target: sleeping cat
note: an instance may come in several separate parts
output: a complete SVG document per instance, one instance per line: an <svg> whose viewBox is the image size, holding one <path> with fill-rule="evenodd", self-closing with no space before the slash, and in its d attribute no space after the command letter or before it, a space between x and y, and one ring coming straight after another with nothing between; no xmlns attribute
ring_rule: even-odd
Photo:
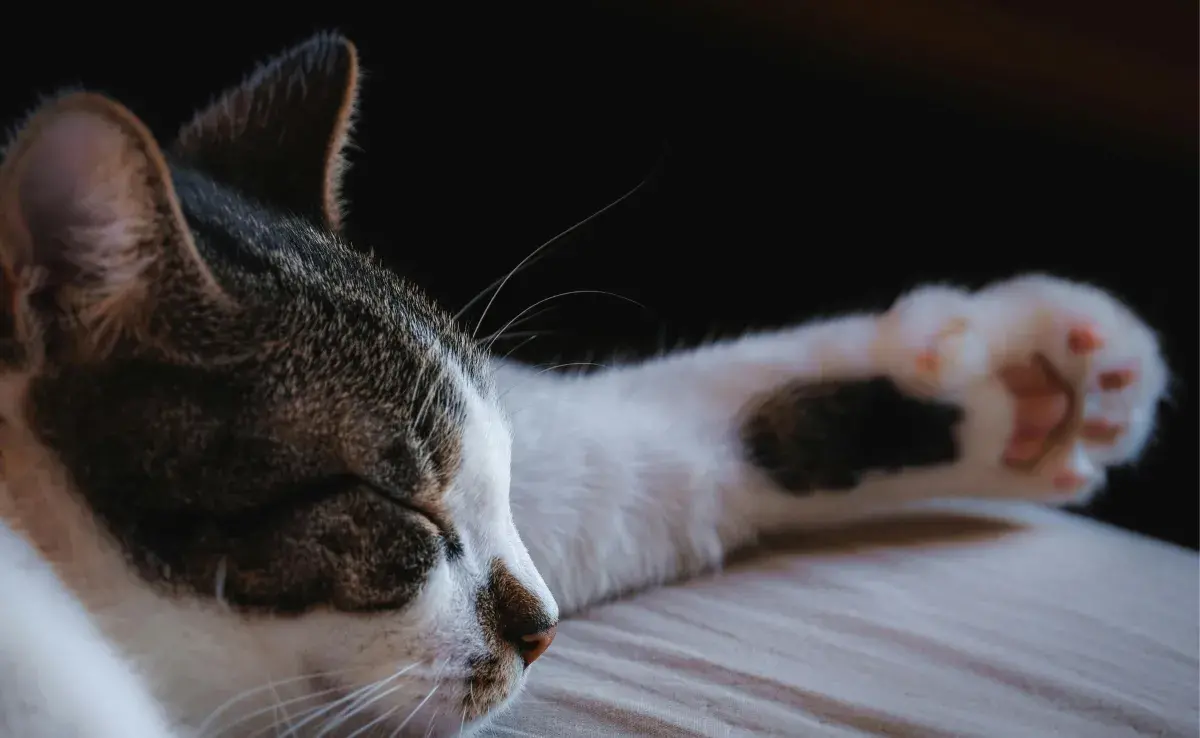
<svg viewBox="0 0 1200 738"><path fill-rule="evenodd" d="M343 152L355 107L358 69L354 47L340 36L320 35L269 62L198 115L172 140L159 142L129 110L102 96L75 91L47 102L26 121L0 166L0 429L4 482L0 498L0 735L26 738L461 734L476 731L517 697L529 667L550 646L558 619L605 598L702 572L756 539L948 496L998 497L1057 503L1083 499L1103 484L1106 467L1134 460L1150 435L1167 374L1153 333L1115 298L1093 288L1039 275L1009 280L975 293L927 285L908 294L886 313L852 315L728 341L579 377L545 373L489 357L444 311L341 237Z"/></svg>

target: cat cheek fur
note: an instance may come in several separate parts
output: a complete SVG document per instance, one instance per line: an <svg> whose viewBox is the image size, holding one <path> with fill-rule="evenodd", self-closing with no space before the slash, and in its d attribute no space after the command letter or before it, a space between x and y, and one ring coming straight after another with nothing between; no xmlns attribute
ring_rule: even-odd
<svg viewBox="0 0 1200 738"><path fill-rule="evenodd" d="M426 696L429 700L414 717L421 732L432 725L432 735L456 732L463 727L478 729L511 703L523 685L523 670L513 646L505 642L494 612L498 610L506 618L521 618L549 625L558 620L558 606L532 561L513 523L508 498L510 443L505 416L479 393L467 392L467 420L463 426L463 458L457 474L442 498L449 519L456 522L463 552L439 563L430 573L419 596L403 612L359 615L324 611L271 626L272 653L299 655L282 669L289 674L334 672L329 676L311 679L310 693L330 691L340 696L350 695L355 687L377 683L384 685L373 696L387 691L386 703L376 713L395 709L397 718L407 718ZM511 583L511 589L497 597L492 593L497 578ZM351 678L340 675L345 669L362 669ZM389 679L399 670L405 673L397 679Z"/></svg>

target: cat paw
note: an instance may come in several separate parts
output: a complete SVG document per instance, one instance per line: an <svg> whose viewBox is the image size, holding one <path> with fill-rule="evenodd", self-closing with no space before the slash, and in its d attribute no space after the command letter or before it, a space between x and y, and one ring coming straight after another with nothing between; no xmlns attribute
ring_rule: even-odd
<svg viewBox="0 0 1200 738"><path fill-rule="evenodd" d="M999 495L1058 501L1076 500L1103 485L1106 468L1135 460L1153 430L1158 402L1165 392L1167 373L1154 333L1115 298L1096 288L1045 276L1027 276L1001 282L974 293L942 287L924 287L904 297L882 318L878 351L893 377L912 393L957 404L964 409L958 482L975 488L985 485Z"/></svg>

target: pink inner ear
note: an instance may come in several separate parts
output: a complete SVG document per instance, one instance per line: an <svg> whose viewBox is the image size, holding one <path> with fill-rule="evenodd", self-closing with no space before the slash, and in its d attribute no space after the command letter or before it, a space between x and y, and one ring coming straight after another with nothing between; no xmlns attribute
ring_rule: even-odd
<svg viewBox="0 0 1200 738"><path fill-rule="evenodd" d="M22 219L31 240L33 262L50 269L52 278L95 278L114 284L136 276L145 263L139 252L154 226L155 208L153 190L148 180L150 164L140 142L118 124L94 113L73 111L62 113L33 131L34 139L22 154L16 190ZM53 271L66 266L75 273L54 275Z"/></svg>

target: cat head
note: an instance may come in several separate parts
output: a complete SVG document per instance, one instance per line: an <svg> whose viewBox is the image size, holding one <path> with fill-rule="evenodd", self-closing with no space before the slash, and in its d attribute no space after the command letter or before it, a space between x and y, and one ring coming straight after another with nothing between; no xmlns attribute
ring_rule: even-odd
<svg viewBox="0 0 1200 738"><path fill-rule="evenodd" d="M341 237L343 153L355 106L358 69L355 48L341 36L320 35L271 61L195 117L171 143L162 146L132 112L106 97L82 92L65 94L37 109L11 143L0 170L0 425L6 488L0 514L39 548L178 719L229 735L247 734L284 716L317 729L339 719L346 729L369 722L430 732L477 724L518 692L525 668L549 644L558 609L515 530L508 501L510 438L485 357L440 308Z"/></svg>

